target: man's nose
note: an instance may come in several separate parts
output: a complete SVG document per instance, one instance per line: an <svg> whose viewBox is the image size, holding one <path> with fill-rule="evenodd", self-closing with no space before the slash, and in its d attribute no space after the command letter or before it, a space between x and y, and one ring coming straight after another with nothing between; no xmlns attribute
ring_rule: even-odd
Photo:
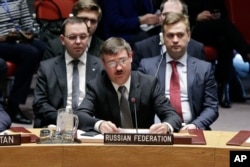
<svg viewBox="0 0 250 167"><path fill-rule="evenodd" d="M116 68L117 70L121 70L122 68L122 67L118 62Z"/></svg>
<svg viewBox="0 0 250 167"><path fill-rule="evenodd" d="M174 34L173 41L176 42L179 40L179 39L176 34L175 36Z"/></svg>
<svg viewBox="0 0 250 167"><path fill-rule="evenodd" d="M81 41L81 40L79 36L77 36L76 41L76 43L80 43Z"/></svg>
<svg viewBox="0 0 250 167"><path fill-rule="evenodd" d="M86 23L88 27L88 29L91 25L91 20L87 20Z"/></svg>

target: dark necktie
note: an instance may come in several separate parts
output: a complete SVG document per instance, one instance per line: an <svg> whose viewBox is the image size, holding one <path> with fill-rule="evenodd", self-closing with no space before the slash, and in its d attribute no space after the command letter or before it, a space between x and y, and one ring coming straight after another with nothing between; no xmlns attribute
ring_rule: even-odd
<svg viewBox="0 0 250 167"><path fill-rule="evenodd" d="M170 80L170 100L171 104L174 108L180 117L183 118L182 113L181 105L180 88L180 84L178 72L176 66L178 62L174 61L171 61L170 63L172 67L172 72Z"/></svg>
<svg viewBox="0 0 250 167"><path fill-rule="evenodd" d="M120 108L121 124L122 128L133 128L133 125L131 115L129 104L127 99L125 95L126 89L126 87L124 86L120 86L118 89L118 90L121 94L120 103Z"/></svg>
<svg viewBox="0 0 250 167"><path fill-rule="evenodd" d="M72 107L73 111L77 111L76 110L78 106L79 98L79 77L78 66L79 60L72 60L73 68L73 74L72 89Z"/></svg>

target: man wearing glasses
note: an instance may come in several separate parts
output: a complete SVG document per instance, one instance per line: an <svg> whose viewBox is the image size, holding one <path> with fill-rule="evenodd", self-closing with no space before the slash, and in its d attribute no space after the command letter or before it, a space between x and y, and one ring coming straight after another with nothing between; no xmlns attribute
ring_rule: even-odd
<svg viewBox="0 0 250 167"><path fill-rule="evenodd" d="M87 49L90 35L88 27L85 21L78 17L71 17L66 19L62 26L60 38L62 45L66 48L63 56L58 56L41 62L38 72L37 84L34 93L34 98L33 109L35 116L35 122L34 127L44 127L50 124L56 124L57 114L57 110L60 108L72 108L74 111L85 97L85 88L86 82L96 77L96 76L102 69L102 65L100 59L87 53Z"/></svg>
<svg viewBox="0 0 250 167"><path fill-rule="evenodd" d="M178 131L181 126L181 119L171 106L169 101L161 91L157 79L151 76L142 74L142 73L135 71L131 72L132 53L130 45L122 38L111 37L104 42L100 50L100 54L105 71L101 76L90 81L87 85L86 97L80 105L76 113L79 118L79 124L78 128L87 131L95 130L101 133L114 133L119 132L120 128L148 128L150 133L164 134L169 132ZM160 117L161 123L154 124L154 119L156 113Z"/></svg>
<svg viewBox="0 0 250 167"><path fill-rule="evenodd" d="M72 12L73 16L79 17L83 19L87 24L89 29L90 36L89 37L88 47L88 51L91 55L99 57L99 49L103 41L95 35L94 34L97 28L98 24L101 19L102 15L102 13L101 9L98 4L95 3L94 0L85 0L83 1L77 1L74 5L72 9ZM60 41L60 38L56 38L48 41L47 48L44 54L44 55L43 59L46 59L57 56L64 55L64 48Z"/></svg>

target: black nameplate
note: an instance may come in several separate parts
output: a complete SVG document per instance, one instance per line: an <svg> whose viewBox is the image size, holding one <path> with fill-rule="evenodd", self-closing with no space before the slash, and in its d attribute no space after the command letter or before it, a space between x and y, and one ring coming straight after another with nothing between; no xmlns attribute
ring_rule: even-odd
<svg viewBox="0 0 250 167"><path fill-rule="evenodd" d="M173 135L171 134L137 134L119 133L105 133L104 136L104 144L133 144L152 145L173 145Z"/></svg>
<svg viewBox="0 0 250 167"><path fill-rule="evenodd" d="M16 134L14 135L0 135L0 146L5 146L16 145L20 145L21 143L21 136L20 134Z"/></svg>

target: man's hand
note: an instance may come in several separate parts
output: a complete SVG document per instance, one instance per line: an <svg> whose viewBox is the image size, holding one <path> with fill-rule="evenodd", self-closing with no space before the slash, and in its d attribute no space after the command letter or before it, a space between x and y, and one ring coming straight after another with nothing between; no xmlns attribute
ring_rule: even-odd
<svg viewBox="0 0 250 167"><path fill-rule="evenodd" d="M213 16L211 15L213 14L209 13L211 12L206 10L198 14L196 19L198 20L196 21L200 21L211 20Z"/></svg>
<svg viewBox="0 0 250 167"><path fill-rule="evenodd" d="M104 121L100 124L99 128L99 132L103 133L101 134L108 133L117 133L118 131L118 127L117 129L116 125L109 121Z"/></svg>
<svg viewBox="0 0 250 167"><path fill-rule="evenodd" d="M195 129L197 129L196 125L192 124L188 124L184 126L180 129L182 130Z"/></svg>
<svg viewBox="0 0 250 167"><path fill-rule="evenodd" d="M144 15L139 17L140 23L141 24L156 25L160 23L160 16L157 14L146 14Z"/></svg>
<svg viewBox="0 0 250 167"><path fill-rule="evenodd" d="M170 129L166 123L156 123L158 124L154 124L149 128L149 132L153 134L166 134L171 131L170 130Z"/></svg>

